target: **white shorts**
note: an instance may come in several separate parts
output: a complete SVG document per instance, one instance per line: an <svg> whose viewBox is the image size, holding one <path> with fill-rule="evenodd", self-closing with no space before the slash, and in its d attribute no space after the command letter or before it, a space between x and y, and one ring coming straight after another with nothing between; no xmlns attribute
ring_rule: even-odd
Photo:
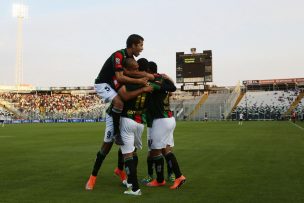
<svg viewBox="0 0 304 203"><path fill-rule="evenodd" d="M117 93L109 84L105 83L100 83L102 84L96 84L94 85L96 93L97 93L97 95L103 99L104 99L105 103L111 102L117 94Z"/></svg>
<svg viewBox="0 0 304 203"><path fill-rule="evenodd" d="M113 118L107 114L106 115L106 127L104 137L104 142L114 142L114 133Z"/></svg>
<svg viewBox="0 0 304 203"><path fill-rule="evenodd" d="M120 146L123 155L124 154L131 153L136 149L134 148L141 149L142 149L142 142L141 137L144 129L144 125L136 122L133 120L129 118L123 117L121 117L121 123L120 127L121 131L121 136L124 143L124 145Z"/></svg>
<svg viewBox="0 0 304 203"><path fill-rule="evenodd" d="M154 119L153 121L152 128L148 128L147 133L148 145L149 151L152 149L161 149L166 148L167 144L168 145L172 147L174 146L174 142L173 133L176 126L176 122L174 117L170 117L172 118L166 118Z"/></svg>

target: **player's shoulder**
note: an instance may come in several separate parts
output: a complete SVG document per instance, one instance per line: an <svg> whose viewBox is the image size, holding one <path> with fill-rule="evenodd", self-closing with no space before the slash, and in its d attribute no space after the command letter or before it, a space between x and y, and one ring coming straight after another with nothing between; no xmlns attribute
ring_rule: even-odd
<svg viewBox="0 0 304 203"><path fill-rule="evenodd" d="M159 74L160 73L156 73L152 75L154 75L154 81L152 82L161 83L165 80L164 79L163 75Z"/></svg>
<svg viewBox="0 0 304 203"><path fill-rule="evenodd" d="M125 56L126 54L126 53L125 49L121 49L116 51L112 54L115 56Z"/></svg>

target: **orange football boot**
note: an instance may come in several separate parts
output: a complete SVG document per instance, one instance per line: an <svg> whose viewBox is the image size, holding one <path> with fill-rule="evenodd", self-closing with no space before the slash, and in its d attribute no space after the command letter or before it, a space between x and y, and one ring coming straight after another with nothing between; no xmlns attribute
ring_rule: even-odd
<svg viewBox="0 0 304 203"><path fill-rule="evenodd" d="M183 185L185 183L186 179L183 175L181 176L180 177L175 179L174 184L169 188L172 189L177 189Z"/></svg>
<svg viewBox="0 0 304 203"><path fill-rule="evenodd" d="M148 185L146 186L155 187L164 186L166 183L165 179L163 182L160 183L156 181L158 180L155 179L153 180L145 185Z"/></svg>
<svg viewBox="0 0 304 203"><path fill-rule="evenodd" d="M93 176L91 175L88 181L87 181L85 189L88 190L93 190L96 180L96 176Z"/></svg>

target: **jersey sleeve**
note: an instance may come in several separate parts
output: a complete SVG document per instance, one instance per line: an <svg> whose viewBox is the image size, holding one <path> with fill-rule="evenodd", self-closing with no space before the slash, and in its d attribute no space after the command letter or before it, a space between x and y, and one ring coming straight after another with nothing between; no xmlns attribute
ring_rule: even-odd
<svg viewBox="0 0 304 203"><path fill-rule="evenodd" d="M121 54L123 53L117 52L114 54L114 59L113 63L114 65L114 69L115 73L117 71L123 71L123 62L124 56Z"/></svg>

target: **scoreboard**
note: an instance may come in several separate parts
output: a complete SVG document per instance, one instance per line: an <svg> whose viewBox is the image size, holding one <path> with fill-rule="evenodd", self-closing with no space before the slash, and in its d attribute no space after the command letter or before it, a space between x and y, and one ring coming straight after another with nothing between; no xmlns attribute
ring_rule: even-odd
<svg viewBox="0 0 304 203"><path fill-rule="evenodd" d="M204 50L203 53L185 54L183 53L185 52L176 52L176 82L179 83L199 83L212 82L212 51L210 50Z"/></svg>

